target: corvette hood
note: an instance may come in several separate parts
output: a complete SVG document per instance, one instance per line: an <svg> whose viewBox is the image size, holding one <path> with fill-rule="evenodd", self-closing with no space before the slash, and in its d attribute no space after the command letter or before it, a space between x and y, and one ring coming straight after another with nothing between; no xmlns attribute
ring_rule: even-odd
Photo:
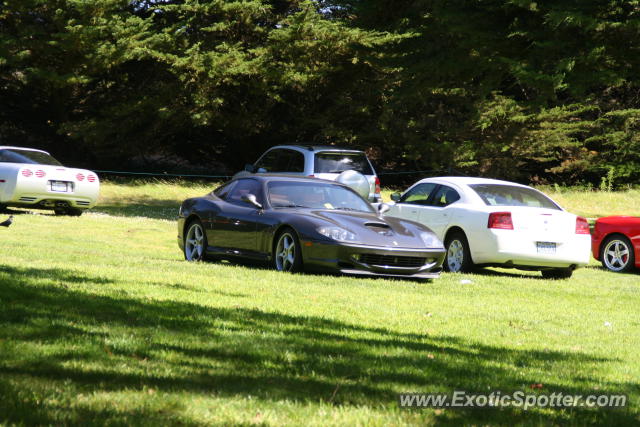
<svg viewBox="0 0 640 427"><path fill-rule="evenodd" d="M417 223L397 218L385 217L381 218L376 215L362 212L327 210L311 210L308 215L318 220L343 228L355 234L358 242L365 245L417 249L426 248L420 234L425 232L433 234L428 228Z"/></svg>

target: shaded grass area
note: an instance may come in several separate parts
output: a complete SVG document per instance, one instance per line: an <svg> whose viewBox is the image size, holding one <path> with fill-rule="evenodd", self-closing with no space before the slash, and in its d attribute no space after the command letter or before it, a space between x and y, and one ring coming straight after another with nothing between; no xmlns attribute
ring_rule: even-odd
<svg viewBox="0 0 640 427"><path fill-rule="evenodd" d="M120 193L115 183L105 194L113 205L125 200L160 200L160 207L148 204L144 215L89 213L79 218L20 214L11 228L0 232L0 422L49 425L160 424L208 425L213 424L269 425L570 424L638 425L640 389L640 322L637 317L640 295L638 274L612 274L594 265L577 271L570 281L547 281L537 273L492 269L465 275L448 274L430 283L317 275L292 275L226 263L184 263L175 241L175 222L162 219L162 202L177 199L181 190L168 185L124 187ZM584 394L621 393L630 395L631 406L619 410L570 409L400 410L397 404L397 392L449 392L454 390Z"/></svg>

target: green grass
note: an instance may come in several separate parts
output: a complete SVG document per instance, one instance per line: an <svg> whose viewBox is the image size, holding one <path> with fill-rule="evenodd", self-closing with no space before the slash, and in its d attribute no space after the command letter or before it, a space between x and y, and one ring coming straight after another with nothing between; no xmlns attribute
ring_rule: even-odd
<svg viewBox="0 0 640 427"><path fill-rule="evenodd" d="M0 232L0 424L101 424L385 425L426 424L635 424L639 423L640 369L639 274L611 274L595 264L580 270L569 281L546 281L537 274L505 270L487 270L478 274L447 274L431 282L423 282L280 273L266 269L222 263L185 263L176 245L175 215L180 199L205 193L211 186L204 184L141 182L125 185L103 182L101 204L92 212L77 218L28 213L16 215L14 225ZM552 409L452 410L402 410L397 408L396 393L465 390L472 392L531 390L531 384L543 384L542 392L595 393L625 393L631 397L631 406L623 410ZM573 193L567 190L558 196L569 209L594 217L618 212L626 195L615 193Z"/></svg>

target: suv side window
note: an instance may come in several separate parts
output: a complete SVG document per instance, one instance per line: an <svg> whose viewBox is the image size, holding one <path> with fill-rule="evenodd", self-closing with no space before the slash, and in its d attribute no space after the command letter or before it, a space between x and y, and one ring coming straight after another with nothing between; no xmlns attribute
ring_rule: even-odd
<svg viewBox="0 0 640 427"><path fill-rule="evenodd" d="M414 187L406 193L404 194L399 203L403 203L421 205L427 205L427 202L436 185L435 183L422 183L424 184L419 184Z"/></svg>
<svg viewBox="0 0 640 427"><path fill-rule="evenodd" d="M304 155L298 151L287 149L273 149L264 155L256 164L256 170L261 168L270 173L285 172L304 172Z"/></svg>
<svg viewBox="0 0 640 427"><path fill-rule="evenodd" d="M430 205L438 207L444 207L449 205L459 200L460 196L457 191L450 187L443 185L441 185L435 194L430 204Z"/></svg>
<svg viewBox="0 0 640 427"><path fill-rule="evenodd" d="M282 155L284 150L280 149L275 149L270 151L265 154L259 159L255 165L256 170L261 168L268 172L277 172L278 170L279 159Z"/></svg>
<svg viewBox="0 0 640 427"><path fill-rule="evenodd" d="M285 150L289 152L289 161L286 170L288 172L304 173L305 159L303 154L297 151L293 150Z"/></svg>
<svg viewBox="0 0 640 427"><path fill-rule="evenodd" d="M252 194L255 195L259 203L263 204L263 196L260 182L254 179L247 178L236 181L236 184L228 194L226 202L248 207L254 207L251 204L243 201L242 197L248 194Z"/></svg>

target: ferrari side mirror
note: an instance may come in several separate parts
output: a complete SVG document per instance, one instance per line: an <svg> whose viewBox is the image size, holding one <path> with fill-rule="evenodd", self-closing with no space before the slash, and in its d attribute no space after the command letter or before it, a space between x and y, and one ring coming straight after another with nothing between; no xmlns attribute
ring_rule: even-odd
<svg viewBox="0 0 640 427"><path fill-rule="evenodd" d="M262 205L258 202L256 197L254 194L248 193L250 194L242 195L241 200L254 206L259 209L262 209Z"/></svg>
<svg viewBox="0 0 640 427"><path fill-rule="evenodd" d="M392 193L390 197L394 202L399 202L401 198L401 194L397 192L396 193Z"/></svg>

